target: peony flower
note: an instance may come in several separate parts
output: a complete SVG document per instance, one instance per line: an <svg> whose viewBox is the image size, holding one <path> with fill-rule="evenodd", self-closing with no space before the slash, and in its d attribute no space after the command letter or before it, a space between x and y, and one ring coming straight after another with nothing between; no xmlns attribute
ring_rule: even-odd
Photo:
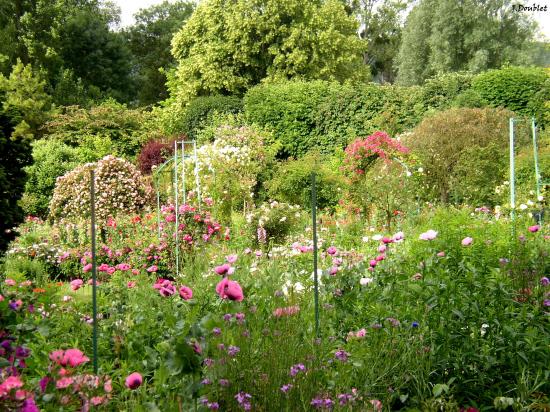
<svg viewBox="0 0 550 412"><path fill-rule="evenodd" d="M131 374L125 379L125 386L130 389L133 390L137 389L143 383L143 379L141 375L137 372L135 372Z"/></svg>
<svg viewBox="0 0 550 412"><path fill-rule="evenodd" d="M92 263L90 263L86 264L83 268L83 272L86 273L91 271L93 266Z"/></svg>
<svg viewBox="0 0 550 412"><path fill-rule="evenodd" d="M469 237L467 237L463 239L461 243L463 247L464 246L470 246L473 242L473 238Z"/></svg>
<svg viewBox="0 0 550 412"><path fill-rule="evenodd" d="M426 240L430 241L435 239L437 236L438 232L433 230L428 230L428 231L421 234L420 233L419 239L422 240Z"/></svg>
<svg viewBox="0 0 550 412"><path fill-rule="evenodd" d="M331 246L327 249L327 253L332 256L332 255L336 255L337 251L336 247L332 246Z"/></svg>
<svg viewBox="0 0 550 412"><path fill-rule="evenodd" d="M227 278L223 278L216 286L216 291L221 299L227 299L235 301L242 301L244 297L242 289L240 285L236 281L232 281Z"/></svg>
<svg viewBox="0 0 550 412"><path fill-rule="evenodd" d="M82 279L76 279L72 281L71 280L70 285L72 290L75 291L79 289L84 283Z"/></svg>
<svg viewBox="0 0 550 412"><path fill-rule="evenodd" d="M179 293L180 297L184 300L188 300L192 299L193 295L192 289L187 286L182 285L179 289Z"/></svg>

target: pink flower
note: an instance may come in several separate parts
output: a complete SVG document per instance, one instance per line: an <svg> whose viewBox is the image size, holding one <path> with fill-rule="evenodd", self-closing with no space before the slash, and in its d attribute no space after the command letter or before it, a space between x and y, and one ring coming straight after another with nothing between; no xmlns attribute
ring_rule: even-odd
<svg viewBox="0 0 550 412"><path fill-rule="evenodd" d="M96 406L100 405L105 401L105 397L101 396L94 396L96 397L92 397L91 400L92 405Z"/></svg>
<svg viewBox="0 0 550 412"><path fill-rule="evenodd" d="M216 286L216 291L221 299L227 299L237 301L242 301L244 297L242 289L240 285L236 281L232 281L227 278L223 278Z"/></svg>
<svg viewBox="0 0 550 412"><path fill-rule="evenodd" d="M361 329L355 333L355 337L360 338L362 338L366 336L366 329L363 328Z"/></svg>
<svg viewBox="0 0 550 412"><path fill-rule="evenodd" d="M462 243L462 246L470 246L473 242L473 238L469 237L467 237L463 239L461 243Z"/></svg>
<svg viewBox="0 0 550 412"><path fill-rule="evenodd" d="M4 301L5 299L1 294L0 297L0 302Z"/></svg>
<svg viewBox="0 0 550 412"><path fill-rule="evenodd" d="M63 389L69 387L74 381L72 377L63 377L56 382L56 388L59 389Z"/></svg>
<svg viewBox="0 0 550 412"><path fill-rule="evenodd" d="M332 256L333 254L334 256L337 252L337 251L336 247L332 246L331 246L327 249L327 253Z"/></svg>
<svg viewBox="0 0 550 412"><path fill-rule="evenodd" d="M371 405L372 404L374 411L381 411L382 409L382 402L380 400L374 399L376 400L370 400Z"/></svg>
<svg viewBox="0 0 550 412"><path fill-rule="evenodd" d="M134 281L131 281L127 282L127 287L130 288L134 288L136 286L136 282Z"/></svg>
<svg viewBox="0 0 550 412"><path fill-rule="evenodd" d="M219 266L217 266L214 268L215 272L219 275L231 275L233 272L234 274L234 268L232 268L230 264L226 263Z"/></svg>
<svg viewBox="0 0 550 412"><path fill-rule="evenodd" d="M86 273L91 271L93 266L92 263L90 263L86 264L83 268L83 272Z"/></svg>
<svg viewBox="0 0 550 412"><path fill-rule="evenodd" d="M445 252L443 251L441 251L437 253L437 256L440 257L445 257Z"/></svg>
<svg viewBox="0 0 550 412"><path fill-rule="evenodd" d="M286 307L278 308L274 310L273 315L278 318L289 316L291 316L297 314L300 310L299 306L295 305L294 306L290 306Z"/></svg>
<svg viewBox="0 0 550 412"><path fill-rule="evenodd" d="M393 243L393 239L388 237L384 237L381 239L382 243L386 244Z"/></svg>
<svg viewBox="0 0 550 412"><path fill-rule="evenodd" d="M420 233L419 239L422 240L426 240L430 241L435 239L437 236L438 232L433 230L428 230L428 231L421 234Z"/></svg>
<svg viewBox="0 0 550 412"><path fill-rule="evenodd" d="M179 288L179 293L181 298L184 300L188 300L192 299L193 295L192 289L187 286L183 285Z"/></svg>
<svg viewBox="0 0 550 412"><path fill-rule="evenodd" d="M97 269L99 270L97 271L103 272L107 272L110 266L108 264L104 263L102 263Z"/></svg>
<svg viewBox="0 0 550 412"><path fill-rule="evenodd" d="M4 391L7 392L11 391L12 389L16 389L21 387L23 386L23 382L21 381L20 377L16 376L9 376L0 386L0 392Z"/></svg>
<svg viewBox="0 0 550 412"><path fill-rule="evenodd" d="M232 264L236 262L238 258L237 254L227 255L226 259L229 264Z"/></svg>
<svg viewBox="0 0 550 412"><path fill-rule="evenodd" d="M126 271L130 269L131 268L129 264L123 263L116 265L116 269L122 271Z"/></svg>
<svg viewBox="0 0 550 412"><path fill-rule="evenodd" d="M337 266L334 266L330 268L329 273L332 276L336 275L339 269Z"/></svg>
<svg viewBox="0 0 550 412"><path fill-rule="evenodd" d="M135 275L139 275L139 270L137 269L132 269L132 274Z"/></svg>
<svg viewBox="0 0 550 412"><path fill-rule="evenodd" d="M373 261L372 259L369 263L370 267L374 268L377 265L378 261L373 259Z"/></svg>
<svg viewBox="0 0 550 412"><path fill-rule="evenodd" d="M5 279L5 284L9 286L14 286L16 285L16 281L12 279L7 278L9 279Z"/></svg>
<svg viewBox="0 0 550 412"><path fill-rule="evenodd" d="M380 253L382 253L386 252L387 248L387 247L384 243L382 246L381 244L378 248L378 252Z"/></svg>
<svg viewBox="0 0 550 412"><path fill-rule="evenodd" d="M529 232L534 233L539 231L540 230L540 226L539 225L536 225L528 227Z"/></svg>
<svg viewBox="0 0 550 412"><path fill-rule="evenodd" d="M385 255L381 254L381 255L376 256L375 260L378 262L379 262L385 259Z"/></svg>
<svg viewBox="0 0 550 412"><path fill-rule="evenodd" d="M158 267L155 265L153 265L146 269L147 271L148 272L153 273L158 271Z"/></svg>
<svg viewBox="0 0 550 412"><path fill-rule="evenodd" d="M70 285L72 290L75 291L79 289L84 283L82 279L76 279L72 281L71 280Z"/></svg>
<svg viewBox="0 0 550 412"><path fill-rule="evenodd" d="M112 275L116 270L116 268L114 267L108 267L108 268L106 272L110 275Z"/></svg>
<svg viewBox="0 0 550 412"><path fill-rule="evenodd" d="M77 349L69 349L64 352L62 362L62 366L68 365L72 367L76 367L80 365L89 361L90 359L84 355L84 353Z"/></svg>
<svg viewBox="0 0 550 412"><path fill-rule="evenodd" d="M126 378L125 383L126 387L132 390L134 390L138 388L143 383L143 379L141 375L137 372L135 372L131 374Z"/></svg>

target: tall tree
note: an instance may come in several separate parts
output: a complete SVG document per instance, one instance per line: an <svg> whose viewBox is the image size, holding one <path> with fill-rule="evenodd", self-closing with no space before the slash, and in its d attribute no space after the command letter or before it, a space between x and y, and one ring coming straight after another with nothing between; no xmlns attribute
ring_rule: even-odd
<svg viewBox="0 0 550 412"><path fill-rule="evenodd" d="M458 2L454 0L420 0L408 16L398 57L398 82L405 85L418 84L432 75L443 72L466 70L477 72L491 68L499 67L505 63L525 63L527 46L533 37L535 26L528 13L519 13L512 10L512 0L466 0Z"/></svg>
<svg viewBox="0 0 550 412"><path fill-rule="evenodd" d="M181 0L171 3L165 0L163 3L141 10L133 16L137 22L126 30L125 34L128 39L130 48L136 58L135 62L141 86L138 95L139 105L153 104L168 97L168 92L166 86L166 71L175 66L175 60L170 51L172 36L182 27L193 12L195 5L190 2Z"/></svg>
<svg viewBox="0 0 550 412"><path fill-rule="evenodd" d="M194 96L210 94L239 94L260 81L296 78L313 79L343 80L368 76L368 70L362 65L361 56L363 45L356 32L358 23L353 17L348 16L340 0L206 0L200 4L186 25L174 36L172 51L178 62L177 72L169 79L171 101L176 100L180 104L186 104Z"/></svg>

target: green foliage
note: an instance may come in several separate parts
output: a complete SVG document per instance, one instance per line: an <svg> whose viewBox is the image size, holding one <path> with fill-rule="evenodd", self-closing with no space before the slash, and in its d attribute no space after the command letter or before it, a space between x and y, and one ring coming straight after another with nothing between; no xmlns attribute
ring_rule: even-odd
<svg viewBox="0 0 550 412"><path fill-rule="evenodd" d="M178 126L167 131L178 134L183 133L192 140L197 138L197 134L212 122L214 114L236 114L242 111L243 103L241 98L234 96L226 96L218 95L216 96L210 96L198 97L191 101L180 118L176 119Z"/></svg>
<svg viewBox="0 0 550 412"><path fill-rule="evenodd" d="M426 80L422 87L422 104L428 109L432 108L437 109L441 109L448 108L453 100L454 100L462 93L470 89L473 76L471 73L463 72L455 72L453 73L445 73Z"/></svg>
<svg viewBox="0 0 550 412"><path fill-rule="evenodd" d="M502 181L505 173L508 127L508 119L513 113L503 109L449 109L426 118L406 139L406 143L418 157L424 169L424 195L430 200L438 198L443 202L475 202L477 206L484 204L494 204L495 200L494 188Z"/></svg>
<svg viewBox="0 0 550 412"><path fill-rule="evenodd" d="M264 247L283 243L288 235L297 230L297 225L301 217L301 211L299 206L275 201L262 204L247 215L248 231L250 238L254 239L254 243Z"/></svg>
<svg viewBox="0 0 550 412"><path fill-rule="evenodd" d="M452 107L476 108L480 108L488 106L488 101L483 98L479 92L472 88L471 88L462 92L456 96L453 100L451 104Z"/></svg>
<svg viewBox="0 0 550 412"><path fill-rule="evenodd" d="M78 162L78 149L69 146L56 140L43 139L34 142L32 152L33 164L25 168L28 178L25 187L25 192L22 202L25 213L35 216L45 217L48 211L48 207L55 185L57 177L63 175L77 166Z"/></svg>
<svg viewBox="0 0 550 412"><path fill-rule="evenodd" d="M244 99L245 115L247 121L263 127L273 132L274 138L282 145L279 156L284 158L289 156L298 157L303 155L311 149L318 149L322 151L330 151L339 146L343 147L347 144L346 136L339 136L340 140L334 141L333 136L322 136L315 130L316 124L316 113L320 104L340 87L337 83L331 83L323 81L306 82L302 81L293 81L280 83L260 85L249 90Z"/></svg>
<svg viewBox="0 0 550 412"><path fill-rule="evenodd" d="M504 107L517 113L515 114L529 116L535 114L536 108L540 108L544 103L544 95L536 94L548 86L547 80L550 78L543 68L506 67L498 70L490 70L484 73L479 74L473 80L472 85L475 90L494 107ZM538 98L543 101L534 101ZM546 94L550 93L546 90Z"/></svg>
<svg viewBox="0 0 550 412"><path fill-rule="evenodd" d="M402 36L402 40L398 58L399 65L398 82L405 85L420 84L426 79L438 73L465 70L476 72L499 67L506 63L522 64L528 56L528 44L533 39L534 29L532 17L527 13L519 13L512 10L512 0L495 0L480 2L471 0L458 3L452 0L437 1L433 0L424 0L417 3L408 16Z"/></svg>
<svg viewBox="0 0 550 412"><path fill-rule="evenodd" d="M149 139L149 128L147 124L148 114L142 110L134 109L128 109L125 105L109 100L99 105L88 109L73 106L65 108L62 112L55 115L45 124L44 128L49 139L57 140L74 147L81 145L93 148L91 154L86 157L86 161L93 160L93 150L98 147L106 147L102 150L111 150L119 155L129 159L135 157L144 143ZM112 142L112 145L107 142Z"/></svg>
<svg viewBox="0 0 550 412"><path fill-rule="evenodd" d="M7 78L0 74L0 93L3 93L2 104L1 110L11 118L15 125L15 136L22 136L27 138L38 137L41 133L39 129L48 117L51 106L51 100L45 90L46 83L42 77L42 73L36 73L30 65L24 65L19 61L12 68L11 74Z"/></svg>
<svg viewBox="0 0 550 412"><path fill-rule="evenodd" d="M148 105L153 104L168 97L166 85L166 75L165 71L175 65L175 61L170 52L170 44L173 36L182 26L191 15L195 6L190 2L180 0L175 2L164 1L159 4L153 5L138 12L134 16L136 22L125 31L129 46L136 59L135 63L137 67L140 86L137 97L140 105Z"/></svg>
<svg viewBox="0 0 550 412"><path fill-rule="evenodd" d="M284 80L293 78L306 79L344 80L352 78L364 78L366 67L362 65L361 58L363 44L356 34L357 23L353 17L347 15L341 2L334 0L317 1L313 0L304 1L288 0L282 2L273 0L263 1L245 1L209 0L199 5L188 22L174 37L171 50L178 62L177 72L170 81L171 101L179 105L185 105L196 96L212 94L239 94L263 80Z"/></svg>
<svg viewBox="0 0 550 412"><path fill-rule="evenodd" d="M337 159L326 156L321 156L316 153L308 153L302 158L295 160L291 159L280 164L273 173L273 178L269 181L265 183L269 197L275 200L292 204L296 204L307 210L311 209L311 173L316 172L317 207L321 209L334 209L341 197L345 184L345 182L338 169L339 163Z"/></svg>

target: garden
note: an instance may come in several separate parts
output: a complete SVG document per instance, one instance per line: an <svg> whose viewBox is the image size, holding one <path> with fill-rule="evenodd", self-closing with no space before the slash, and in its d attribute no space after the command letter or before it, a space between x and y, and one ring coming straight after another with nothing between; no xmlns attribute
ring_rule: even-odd
<svg viewBox="0 0 550 412"><path fill-rule="evenodd" d="M337 53L320 38L317 50L327 59L304 64L292 33L265 28L286 13L307 29L307 15L292 0L286 10L271 10L277 2L266 1L265 15L252 7L251 32L226 34L241 53L218 49L214 57L224 64L219 78L195 55L217 33L206 21L238 29L246 2L238 1L225 10L221 1L205 1L189 12L187 23L173 34L172 51L177 66L166 76L167 98L149 107L130 103L72 78L48 83L43 72L18 59L0 79L0 410L19 412L54 411L439 411L550 411L550 70L507 64L473 70L443 70L416 83L375 83L356 66L355 23L338 1L308 2L305 8L317 19L332 17L340 48ZM283 63L272 47L243 52L256 29L267 43L294 50ZM68 104L62 87L81 92L84 100ZM260 70L259 60L272 64Z"/></svg>

